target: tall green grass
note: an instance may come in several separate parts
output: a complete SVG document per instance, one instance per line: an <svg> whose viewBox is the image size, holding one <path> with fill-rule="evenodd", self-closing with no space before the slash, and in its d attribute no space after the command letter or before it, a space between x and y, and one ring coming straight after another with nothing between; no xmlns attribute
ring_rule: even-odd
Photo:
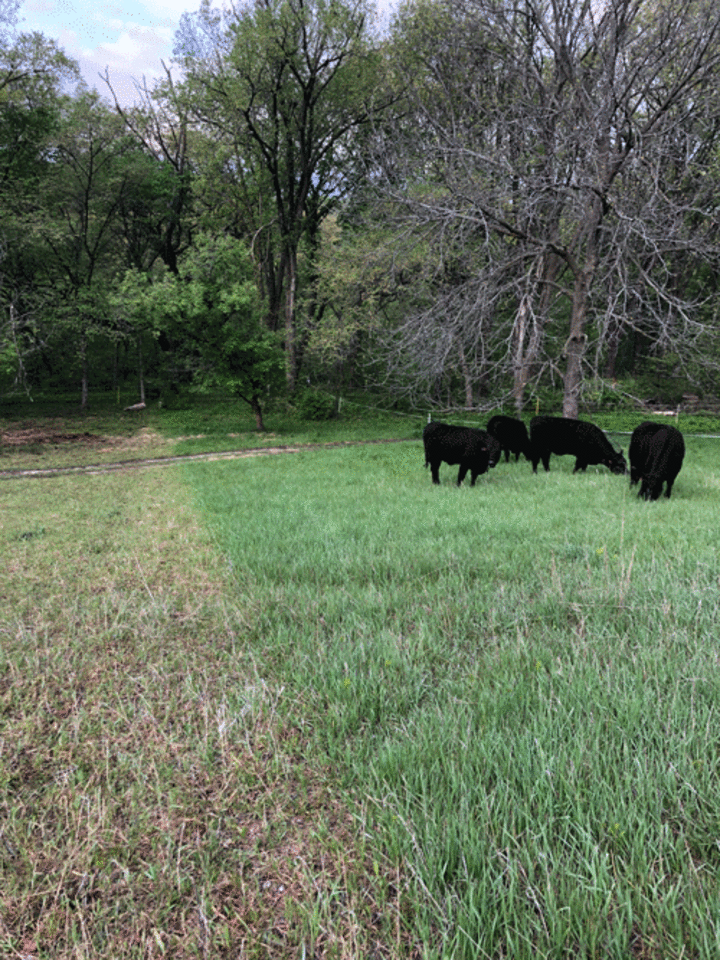
<svg viewBox="0 0 720 960"><path fill-rule="evenodd" d="M455 468L442 467L440 488L430 484L419 443L298 453L279 458L186 466L186 474L214 539L227 558L246 621L244 638L263 676L286 689L279 707L308 733L319 756L335 765L339 787L353 791L375 848L406 862L417 907L411 919L429 958L711 958L720 952L720 765L715 744L720 732L718 501L720 478L715 444L690 438L686 462L670 501L641 503L624 480L599 470L572 476L572 460L553 458L550 473L533 476L528 464L501 464L474 487L454 488Z"/></svg>

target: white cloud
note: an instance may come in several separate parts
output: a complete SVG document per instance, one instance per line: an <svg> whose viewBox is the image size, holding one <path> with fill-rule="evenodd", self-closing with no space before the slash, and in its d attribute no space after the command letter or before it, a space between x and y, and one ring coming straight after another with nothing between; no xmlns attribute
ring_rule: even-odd
<svg viewBox="0 0 720 960"><path fill-rule="evenodd" d="M174 36L183 13L197 11L201 0L82 0L25 0L20 12L22 31L38 30L50 38L56 39L67 54L78 61L85 81L104 95L108 95L107 87L98 75L104 75L107 67L116 93L123 103L132 104L137 98L134 81L146 80L150 88L156 79L164 77L163 61L170 65ZM394 0L380 0L378 5L382 11L394 5Z"/></svg>
<svg viewBox="0 0 720 960"><path fill-rule="evenodd" d="M21 30L40 30L46 36L57 40L66 53L78 61L84 78L88 84L108 96L107 86L100 78L108 70L117 95L126 104L137 99L134 80L140 82L145 78L149 85L164 75L163 61L168 65L172 56L173 39L183 12L198 8L200 0L119 0L99 3L95 0L27 0L21 9Z"/></svg>

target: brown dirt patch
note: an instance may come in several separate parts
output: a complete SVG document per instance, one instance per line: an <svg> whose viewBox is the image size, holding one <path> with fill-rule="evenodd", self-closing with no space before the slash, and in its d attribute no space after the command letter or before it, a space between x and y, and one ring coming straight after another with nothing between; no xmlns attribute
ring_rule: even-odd
<svg viewBox="0 0 720 960"><path fill-rule="evenodd" d="M165 442L157 432L145 427L131 436L101 435L88 432L67 432L59 428L28 426L7 429L0 431L0 444L20 451L24 448L40 445L51 446L60 446L65 444L78 445L85 447L98 448L98 452L120 449L135 449Z"/></svg>
<svg viewBox="0 0 720 960"><path fill-rule="evenodd" d="M86 432L82 433L69 433L50 428L29 427L25 428L8 429L0 432L0 444L15 447L22 447L40 444L78 443L86 445L97 445L106 442L107 438Z"/></svg>

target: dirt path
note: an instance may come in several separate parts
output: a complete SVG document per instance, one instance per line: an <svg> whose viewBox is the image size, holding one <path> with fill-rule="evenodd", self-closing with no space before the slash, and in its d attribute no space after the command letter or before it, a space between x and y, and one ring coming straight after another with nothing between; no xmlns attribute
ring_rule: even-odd
<svg viewBox="0 0 720 960"><path fill-rule="evenodd" d="M38 478L69 474L92 474L123 470L129 470L197 460L220 460L298 452L307 450L375 444L413 442L412 438L382 439L366 441L342 441L296 445L248 448L238 450L169 456L165 457L129 459L112 463L77 466L64 466L41 468L0 469L0 479Z"/></svg>

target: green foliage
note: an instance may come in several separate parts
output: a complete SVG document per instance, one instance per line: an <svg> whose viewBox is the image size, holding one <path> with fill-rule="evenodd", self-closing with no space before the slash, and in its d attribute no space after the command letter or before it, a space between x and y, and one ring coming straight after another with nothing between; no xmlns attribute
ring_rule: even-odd
<svg viewBox="0 0 720 960"><path fill-rule="evenodd" d="M204 391L220 388L249 402L259 402L275 391L282 381L283 355L279 336L264 326L250 253L244 244L227 236L212 237L206 234L200 235L181 261L176 275L160 269L152 275L131 271L126 274L113 299L115 307L130 321L167 336L178 346L173 362L182 360L192 373L195 386Z"/></svg>
<svg viewBox="0 0 720 960"><path fill-rule="evenodd" d="M304 420L317 421L329 420L336 416L337 412L335 398L328 394L317 390L308 389L300 392L296 402L296 408L299 416Z"/></svg>
<svg viewBox="0 0 720 960"><path fill-rule="evenodd" d="M10 339L4 341L0 340L0 374L7 376L14 374L18 368L18 360L19 360L17 348L14 342Z"/></svg>
<svg viewBox="0 0 720 960"><path fill-rule="evenodd" d="M582 408L590 411L601 410L607 411L618 410L632 410L636 407L633 399L623 390L620 384L612 385L601 381L589 386L582 392Z"/></svg>
<svg viewBox="0 0 720 960"><path fill-rule="evenodd" d="M313 0L300 4L269 0L265 3L240 5L224 21L206 4L194 19L185 17L178 43L197 111L208 119L209 136L220 141L203 173L211 175L210 190L202 189L211 204L228 197L218 214L236 230L251 234L268 301L267 308L273 326L284 327L288 387L295 388L300 360L304 303L311 322L317 309L314 262L321 224L339 204L344 193L362 177L356 141L370 125L370 104L379 107L383 59L369 41L365 5L335 0ZM206 57L208 43L216 50L213 58Z"/></svg>
<svg viewBox="0 0 720 960"><path fill-rule="evenodd" d="M530 391L526 404L526 408L533 413L553 413L562 409L563 397L561 386L547 386L540 384L535 384Z"/></svg>
<svg viewBox="0 0 720 960"><path fill-rule="evenodd" d="M675 353L667 353L660 356L650 356L645 359L642 370L635 378L637 388L643 398L671 406L675 406L680 403L683 393L688 392L688 383L682 367L680 357Z"/></svg>

